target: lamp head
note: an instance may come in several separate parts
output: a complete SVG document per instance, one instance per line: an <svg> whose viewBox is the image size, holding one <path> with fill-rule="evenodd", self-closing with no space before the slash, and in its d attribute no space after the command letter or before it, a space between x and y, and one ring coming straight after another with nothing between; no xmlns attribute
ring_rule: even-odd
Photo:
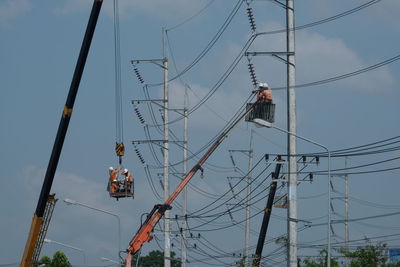
<svg viewBox="0 0 400 267"><path fill-rule="evenodd" d="M76 201L74 200L69 199L67 198L68 199L63 199L64 202L68 205L75 205L76 203Z"/></svg>

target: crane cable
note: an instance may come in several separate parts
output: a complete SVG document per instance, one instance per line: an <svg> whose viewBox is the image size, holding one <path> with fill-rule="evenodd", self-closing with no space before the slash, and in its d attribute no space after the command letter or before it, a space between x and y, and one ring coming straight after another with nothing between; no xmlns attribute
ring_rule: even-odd
<svg viewBox="0 0 400 267"><path fill-rule="evenodd" d="M122 99L121 76L121 70L120 47L120 41L119 18L119 13L118 0L113 0L114 24L114 46L115 68L115 95L116 117L116 143L115 150L117 155L119 159L119 167L122 168L122 157L124 156L125 152L123 141L123 124Z"/></svg>

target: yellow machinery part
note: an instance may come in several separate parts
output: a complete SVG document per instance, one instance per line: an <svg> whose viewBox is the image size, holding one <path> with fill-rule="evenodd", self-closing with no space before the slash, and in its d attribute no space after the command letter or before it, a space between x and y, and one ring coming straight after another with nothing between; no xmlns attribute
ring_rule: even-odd
<svg viewBox="0 0 400 267"><path fill-rule="evenodd" d="M31 265L32 257L36 243L41 227L44 218L36 216L36 213L33 217L31 226L28 238L26 244L24 252L20 266L23 267L30 267Z"/></svg>
<svg viewBox="0 0 400 267"><path fill-rule="evenodd" d="M122 143L116 143L115 151L116 151L117 156L121 157L124 156L125 149L124 148L124 144Z"/></svg>

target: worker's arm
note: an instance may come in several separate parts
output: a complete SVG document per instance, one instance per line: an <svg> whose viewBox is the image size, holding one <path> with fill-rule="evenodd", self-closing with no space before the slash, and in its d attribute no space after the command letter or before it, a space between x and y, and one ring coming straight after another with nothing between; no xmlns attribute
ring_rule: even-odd
<svg viewBox="0 0 400 267"><path fill-rule="evenodd" d="M112 171L112 175L115 176L118 174L121 169L117 169L117 170Z"/></svg>

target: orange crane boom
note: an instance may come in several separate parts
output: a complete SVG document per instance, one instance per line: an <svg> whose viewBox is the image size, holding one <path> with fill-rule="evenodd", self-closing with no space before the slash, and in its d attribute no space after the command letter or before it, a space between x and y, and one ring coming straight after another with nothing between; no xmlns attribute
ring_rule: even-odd
<svg viewBox="0 0 400 267"><path fill-rule="evenodd" d="M185 187L196 173L199 169L203 172L202 166L211 155L223 141L230 131L253 109L250 107L235 121L224 131L221 133L217 139L208 150L191 170L187 174L181 182L174 191L163 204L159 204L155 205L145 221L141 226L129 244L129 248L127 250L128 254L125 260L125 266L129 267L132 256L138 252L144 243L152 240L151 234L157 224L163 216L166 210L173 208L171 205L176 198L179 194Z"/></svg>

